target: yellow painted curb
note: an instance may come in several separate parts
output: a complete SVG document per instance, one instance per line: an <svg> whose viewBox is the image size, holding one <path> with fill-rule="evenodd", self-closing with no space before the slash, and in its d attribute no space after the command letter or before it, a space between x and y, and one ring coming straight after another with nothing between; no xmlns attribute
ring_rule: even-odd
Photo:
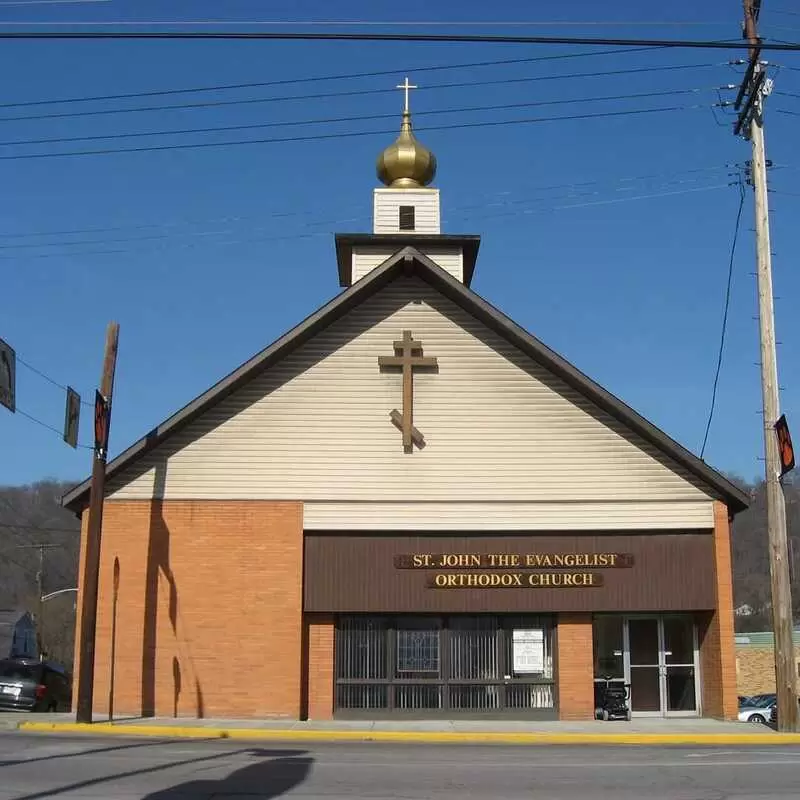
<svg viewBox="0 0 800 800"><path fill-rule="evenodd" d="M362 742L495 744L542 745L565 744L698 745L775 745L800 744L800 734L783 733L743 734L713 733L706 734L582 733L440 732L398 731L313 730L204 727L172 725L148 725L97 723L92 724L72 723L22 722L18 728L25 731L170 738L294 741L333 742L358 741Z"/></svg>

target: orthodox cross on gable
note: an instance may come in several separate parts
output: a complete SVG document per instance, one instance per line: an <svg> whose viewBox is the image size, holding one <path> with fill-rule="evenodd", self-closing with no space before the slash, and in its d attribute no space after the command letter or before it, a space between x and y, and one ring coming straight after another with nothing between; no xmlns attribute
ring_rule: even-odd
<svg viewBox="0 0 800 800"><path fill-rule="evenodd" d="M436 357L424 357L422 343L413 339L411 331L405 330L403 334L403 340L393 342L395 356L380 356L378 360L380 369L400 369L402 373L403 395L402 414L395 409L390 412L390 420L401 430L404 452L408 453L412 452L414 443L420 448L425 446L424 437L413 425L413 372L415 368L438 368Z"/></svg>

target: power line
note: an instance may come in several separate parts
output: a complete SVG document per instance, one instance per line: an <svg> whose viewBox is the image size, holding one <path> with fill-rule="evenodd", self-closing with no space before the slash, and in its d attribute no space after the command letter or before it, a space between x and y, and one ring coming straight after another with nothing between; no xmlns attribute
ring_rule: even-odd
<svg viewBox="0 0 800 800"><path fill-rule="evenodd" d="M718 355L713 384L710 408L700 453L700 457L703 458L714 414L719 380L720 376L726 335L731 294L734 261L745 197L744 185L740 176L738 184L739 192L739 203L736 216L733 239L731 247L726 287L723 318Z"/></svg>
<svg viewBox="0 0 800 800"><path fill-rule="evenodd" d="M0 4L0 8L9 7L31 6L44 5L68 5L107 3L112 0L3 0ZM42 24L40 23L31 23L34 24Z"/></svg>
<svg viewBox="0 0 800 800"><path fill-rule="evenodd" d="M224 107L242 105L303 101L321 99L332 99L393 93L395 89L381 88L379 89L362 89L260 98L248 98L229 100L214 100L192 103L145 106L130 108L99 109L73 112L57 112L42 114L5 117L0 117L0 122L25 121L49 119L56 119L163 111ZM719 63L712 63L656 66L552 75L543 75L476 81L468 83L458 82L431 84L419 88L427 92L443 89L457 89L546 81L581 79L622 75L717 67L723 65Z"/></svg>
<svg viewBox="0 0 800 800"><path fill-rule="evenodd" d="M621 203L681 195L727 188L729 183L663 192L648 193L641 195L632 195L625 197L599 200L520 210L481 215L481 220L537 214L548 212L595 206ZM462 218L466 215L458 215Z"/></svg>
<svg viewBox="0 0 800 800"><path fill-rule="evenodd" d="M83 244L111 244L208 235L208 231L180 231L180 226L202 226L219 223L234 223L257 219L265 219L263 215L229 215L221 217L134 225L36 231L25 233L0 232L0 239L10 239L104 233L129 230L170 230L170 232L151 236L90 240ZM549 193L555 190L609 186L610 191L622 191L636 183L656 180L660 182L686 175L700 175L732 169L739 165L724 163L718 165L619 177L612 179L597 179L586 181L574 181L553 185L531 187L524 197L505 201L501 204L506 207L553 199L550 194L540 197L531 196L529 192L540 193ZM449 212L480 210L484 212L497 204L493 199L521 193L517 191L493 192L485 195L485 203L450 206ZM346 219L312 219L305 227L342 224L348 222L361 222L364 214ZM308 217L316 212L306 211L270 213L269 218L280 219L292 217ZM31 245L41 248L78 245L76 241L50 242L45 241ZM210 236L237 232L236 228L211 232ZM249 230L266 231L272 229L266 226L259 226ZM774 169L785 168L787 165L774 165ZM280 239L295 238L281 235ZM328 235L326 232L310 236ZM49 254L42 257L51 257L58 254ZM100 251L104 252L126 252L122 251ZM675 182L667 181L666 185Z"/></svg>
<svg viewBox="0 0 800 800"><path fill-rule="evenodd" d="M570 53L535 57L470 62L448 65L434 65L415 67L405 66L399 69L314 76L253 82L145 91L117 94L5 103L0 103L0 108L7 108L103 101L219 91L272 87L299 84L377 77L407 73L411 74L462 69L467 69L520 64L647 51L655 50L660 48L645 47L636 49L622 48L603 51Z"/></svg>
<svg viewBox="0 0 800 800"><path fill-rule="evenodd" d="M16 357L16 362L20 364L49 383L65 392L68 392L68 387L54 379L25 360L23 359L17 354ZM83 400L80 403L85 406L93 408L93 404Z"/></svg>
<svg viewBox="0 0 800 800"><path fill-rule="evenodd" d="M263 220L265 215L251 215L230 214L220 217L188 219L166 222L97 227L32 231L25 233L0 232L0 239L13 239L116 232L125 231L176 229L187 226L203 226L220 223L236 223L254 219ZM532 187L531 192L548 192L561 189L631 183L639 181L647 181L738 168L738 164L724 163L718 165L679 170L674 170L608 179L597 179L586 181L572 181L555 185ZM269 219L301 218L313 215L318 212L310 210L287 212L273 212L266 215ZM487 199L507 196L514 193L519 194L519 190L486 193L483 197ZM189 236L200 235L205 232L176 230L164 236ZM470 209L484 209L486 204L473 204L450 207L450 211ZM316 219L306 224L310 225L340 224L338 220L322 220ZM509 204L529 202L529 198L524 199L509 201ZM364 217L360 216L340 221L342 222L359 221ZM773 169L788 168L786 164L774 164ZM56 243L42 242L39 246L46 247ZM341 209L347 212L352 206ZM362 209L364 204L359 204L357 208Z"/></svg>
<svg viewBox="0 0 800 800"><path fill-rule="evenodd" d="M657 27L712 26L730 25L729 21L641 21L587 20L577 21L567 20L382 20L243 20L207 19L200 20L118 20L111 23L104 21L89 21L77 23L86 26L107 26L111 24L123 26L175 26L179 25L194 26L273 26L280 27L294 25L301 27L414 27L424 26L437 27L580 27L584 26L623 27L630 26ZM14 25L49 26L69 23L57 21L52 22L30 21L15 21L10 23Z"/></svg>
<svg viewBox="0 0 800 800"><path fill-rule="evenodd" d="M663 197L725 188L730 184L726 183L696 188L629 196L616 199L594 201L511 211L487 214L482 210L479 216L481 220L503 217L515 217L535 213L541 213L582 207ZM110 249L38 254L30 256L23 256L23 260L48 258L83 257L97 255L129 255L133 253L154 252L153 248L121 249ZM204 240L203 244L211 246L232 246L240 244L250 244L258 242L273 241L277 239L294 241L330 235L328 233L298 234L275 237L252 237L223 241L212 241ZM461 219L468 219L477 215L468 213L458 213L459 207L451 209L448 217L452 216ZM538 202L552 198L543 197L509 202L505 206L525 202ZM186 249L200 246L196 242L177 245L177 249ZM8 256L0 256L0 259L20 261L20 257ZM459 210L471 209L482 209L477 206L466 206ZM566 194L563 198L574 198L575 194ZM43 243L42 247L51 246ZM154 251L166 249L162 247Z"/></svg>
<svg viewBox="0 0 800 800"><path fill-rule="evenodd" d="M63 438L63 431L56 428L34 416L24 411L17 406L15 412L46 429L57 434L59 438ZM88 445L79 444L76 446L80 449L93 449L92 446Z"/></svg>
<svg viewBox="0 0 800 800"><path fill-rule="evenodd" d="M739 49L743 46L741 40L691 40L534 36L522 36L471 34L422 34L310 32L246 31L168 31L96 30L82 31L0 31L0 39L15 40L259 40L272 41L407 42L498 44L611 46L704 49ZM759 48L763 51L800 51L800 43L762 43ZM75 23L41 23L50 27L62 24L75 26ZM110 25L107 23L77 23L81 25ZM39 23L22 23L31 26Z"/></svg>
<svg viewBox="0 0 800 800"><path fill-rule="evenodd" d="M87 156L129 153L160 152L182 150L215 148L248 145L316 141L379 135L383 136L397 133L395 129L393 130L355 131L287 137L246 140L232 140L220 142L183 143L164 145L157 145L129 148L111 148L91 150L4 155L0 156L0 160L20 160L47 159L74 156ZM704 104L665 107L549 117L539 117L511 120L460 123L445 125L418 127L417 131L437 131L551 122L577 120L608 118L680 111L707 108Z"/></svg>
<svg viewBox="0 0 800 800"><path fill-rule="evenodd" d="M79 142L84 141L112 140L158 136L184 135L261 129L276 127L286 127L370 121L397 118L397 113L384 113L380 114L358 115L301 120L273 121L264 123L244 124L185 129L101 134L82 136L0 141L0 147ZM440 109L416 112L415 116L434 116L450 114L508 110L544 106L639 99L694 94L706 91L715 91L716 87L681 89L616 95L596 96L568 99Z"/></svg>
<svg viewBox="0 0 800 800"><path fill-rule="evenodd" d="M80 526L73 528L43 526L23 524L0 522L0 527L9 529L30 530L39 532L54 533L72 533L70 534L80 533Z"/></svg>
<svg viewBox="0 0 800 800"><path fill-rule="evenodd" d="M111 239L72 240L49 242L27 242L20 244L0 245L0 249L41 249L45 248L102 245L163 240L178 237L205 237L236 233L236 229L209 231L193 231ZM504 207L559 199L558 195L549 194L541 197L530 197L502 202ZM317 220L307 223L305 227L325 225L329 226L361 221L361 217L354 217L347 220ZM596 181L565 184L558 186L546 187L536 190L541 192L556 189L574 189L600 183ZM450 212L484 210L488 207L484 204L471 204L464 206L456 206L449 208ZM687 174L720 170L726 167L717 167L698 170L689 170L679 174ZM267 226L257 226L251 231L268 231L272 229ZM573 191L559 197L567 198L579 196ZM698 178L676 182L683 185L688 182L697 182ZM642 176L642 180L664 176ZM676 181L667 181L664 186L675 185ZM69 251L69 255L80 254L80 251ZM278 239L295 238L290 236L274 237ZM599 194L595 191L582 194ZM619 187L612 191L623 191ZM121 251L99 251L104 253ZM327 233L313 234L321 236ZM0 257L7 260L8 256ZM305 239L310 234L304 234ZM49 257L54 254L45 254ZM631 181L637 179L626 179Z"/></svg>
<svg viewBox="0 0 800 800"><path fill-rule="evenodd" d="M50 383L60 389L67 391L67 387L39 370L28 362L16 355L16 361L20 364Z"/></svg>

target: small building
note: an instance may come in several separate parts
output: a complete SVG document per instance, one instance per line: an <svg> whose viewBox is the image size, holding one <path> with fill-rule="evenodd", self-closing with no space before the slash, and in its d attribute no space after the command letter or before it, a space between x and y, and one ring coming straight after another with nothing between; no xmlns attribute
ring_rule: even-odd
<svg viewBox="0 0 800 800"><path fill-rule="evenodd" d="M736 650L736 667L738 691L740 695L748 696L776 693L775 651L773 631L736 634L735 638ZM794 654L796 666L796 688L800 693L800 628L793 631Z"/></svg>
<svg viewBox="0 0 800 800"><path fill-rule="evenodd" d="M112 694L116 713L229 717L345 718L510 716L532 718L592 719L596 684L610 677L631 684L633 715L737 717L730 537L730 521L749 501L737 487L471 290L481 238L442 232L435 157L415 137L406 107L399 138L379 156L372 232L336 234L336 266L342 292L109 462L100 561L94 704L103 713ZM64 504L82 517L85 550L89 480L65 495Z"/></svg>
<svg viewBox="0 0 800 800"><path fill-rule="evenodd" d="M22 610L0 610L0 658L38 658L38 652L36 634L36 627L33 617L29 612Z"/></svg>

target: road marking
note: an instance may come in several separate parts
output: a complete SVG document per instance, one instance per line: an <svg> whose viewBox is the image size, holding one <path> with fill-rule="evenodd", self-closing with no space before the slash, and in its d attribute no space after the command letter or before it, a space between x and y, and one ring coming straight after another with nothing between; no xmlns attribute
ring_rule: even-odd
<svg viewBox="0 0 800 800"><path fill-rule="evenodd" d="M795 756L794 760L781 759L717 761L674 761L652 762L648 761L626 762L610 762L606 761L590 762L543 762L539 761L499 762L486 762L478 760L472 762L458 761L434 761L426 763L415 762L415 771L428 767L437 768L460 766L461 770L473 767L478 770L488 767L500 768L504 769L528 766L532 772L538 769L587 769L591 770L624 768L641 769L645 768L658 769L663 767L682 768L733 766L741 767L786 765L796 767L800 766L800 757ZM395 768L407 771L407 765L398 761L385 762L375 761L322 761L311 756L314 767L338 767L349 769L356 767Z"/></svg>

